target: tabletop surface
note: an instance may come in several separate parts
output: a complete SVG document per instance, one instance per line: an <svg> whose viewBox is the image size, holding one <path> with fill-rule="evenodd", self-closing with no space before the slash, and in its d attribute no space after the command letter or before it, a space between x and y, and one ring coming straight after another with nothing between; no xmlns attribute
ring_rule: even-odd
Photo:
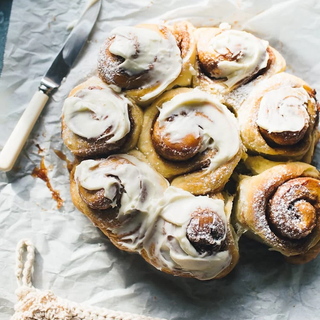
<svg viewBox="0 0 320 320"><path fill-rule="evenodd" d="M5 46L8 29L10 16L11 11L12 3L13 0L1 0L0 3L0 76L2 71L3 65L3 59Z"/></svg>

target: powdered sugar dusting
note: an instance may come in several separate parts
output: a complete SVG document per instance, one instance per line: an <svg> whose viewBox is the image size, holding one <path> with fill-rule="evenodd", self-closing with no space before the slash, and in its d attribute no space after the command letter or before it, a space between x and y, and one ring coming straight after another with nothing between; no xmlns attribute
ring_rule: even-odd
<svg viewBox="0 0 320 320"><path fill-rule="evenodd" d="M110 44L110 40L111 39L107 38L100 48L100 50L98 58L98 70L99 74L104 81L109 84L118 85L115 81L115 76L119 69L119 62L115 59L109 59L107 54L108 48Z"/></svg>
<svg viewBox="0 0 320 320"><path fill-rule="evenodd" d="M298 178L297 179L293 179L286 182L279 187L273 196L269 204L269 209L270 213L269 220L270 224L275 227L275 232L278 232L282 236L289 239L299 239L304 238L311 233L316 224L316 209L314 205L317 201L317 193L313 185L314 178Z"/></svg>
<svg viewBox="0 0 320 320"><path fill-rule="evenodd" d="M218 252L225 240L226 236L225 224L217 215L205 208L199 208L198 214L196 213L194 217L192 217L187 227L187 236L190 242L195 246L197 250L205 251L209 251L207 250ZM201 246L203 249L201 250Z"/></svg>
<svg viewBox="0 0 320 320"><path fill-rule="evenodd" d="M116 28L111 32L111 36L104 43L101 50L98 65L99 72L102 77L107 82L121 86L113 76L117 74L122 74L131 79L126 85L133 89L142 89L151 88L148 92L144 93L140 98L141 101L147 101L163 92L167 87L171 83L179 76L182 68L182 62L180 50L173 35L165 27L158 27L159 32L149 28L127 27L126 26ZM129 84L131 81L136 84L134 86Z"/></svg>
<svg viewBox="0 0 320 320"><path fill-rule="evenodd" d="M316 179L310 178L296 178L295 174L286 168L286 165L280 165L266 171L261 175L252 178L252 185L255 185L251 204L253 212L253 224L252 229L255 234L260 236L267 244L279 250L291 250L298 252L302 250L308 238L307 237L312 231L315 226L316 220L316 207L315 203L320 203L320 197L315 190L319 190L320 184ZM259 179L264 176L257 186L254 181ZM269 170L273 170L276 168L272 175ZM307 185L310 181L314 184Z"/></svg>

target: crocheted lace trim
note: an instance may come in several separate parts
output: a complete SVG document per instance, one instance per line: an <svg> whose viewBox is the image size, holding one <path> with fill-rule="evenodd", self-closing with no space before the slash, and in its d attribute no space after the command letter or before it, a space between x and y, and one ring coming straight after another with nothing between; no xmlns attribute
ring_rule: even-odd
<svg viewBox="0 0 320 320"><path fill-rule="evenodd" d="M148 317L140 315L111 310L80 304L66 300L56 296L50 291L40 291L32 286L32 277L33 265L35 257L33 244L28 240L24 239L19 242L17 247L16 264L16 275L19 287L16 291L18 301L15 307L15 313L10 320L139 320L160 320L162 319ZM24 262L23 255L26 250L27 254Z"/></svg>

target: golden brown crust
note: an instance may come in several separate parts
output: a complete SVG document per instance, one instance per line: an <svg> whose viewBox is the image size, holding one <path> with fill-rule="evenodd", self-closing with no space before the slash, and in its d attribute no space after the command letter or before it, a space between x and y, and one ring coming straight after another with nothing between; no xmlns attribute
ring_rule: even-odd
<svg viewBox="0 0 320 320"><path fill-rule="evenodd" d="M141 130L143 119L143 114L140 108L135 103L131 102L128 105L129 118L131 127L130 131L126 136L116 142L112 143L108 142L112 135L107 135L106 137L98 139L95 138L87 139L76 134L68 128L63 115L61 120L62 138L65 144L70 150L75 155L82 158L86 158L94 156L106 156L121 150L123 152L129 151L135 147L137 143ZM99 88L102 82L97 78L89 78L88 80L72 89L69 95L71 97L81 90L88 88Z"/></svg>
<svg viewBox="0 0 320 320"><path fill-rule="evenodd" d="M307 251L306 253L299 255L287 257L285 257L286 261L292 264L304 264L311 261L317 257L319 255L320 251L320 240L316 245Z"/></svg>
<svg viewBox="0 0 320 320"><path fill-rule="evenodd" d="M293 163L280 164L269 168L256 176L251 177L243 176L240 181L238 194L236 199L234 221L239 233L247 233L252 237L268 245L274 250L281 252L284 256L292 256L306 253L320 241L320 174L314 166L299 162L291 162ZM309 220L309 211L313 209L315 217L307 223L307 232L304 234L303 219Z"/></svg>
<svg viewBox="0 0 320 320"><path fill-rule="evenodd" d="M239 252L238 241L239 239L237 235L231 222L231 217L234 198L235 197L228 195L230 194L223 193L225 194L218 194L210 195L210 197L223 199L225 202L225 212L228 219L227 230L227 240L226 247L228 248L229 252L231 255L231 261L228 267L227 267L218 274L215 278L216 279L220 279L224 277L228 274L234 269L237 264L239 260Z"/></svg>
<svg viewBox="0 0 320 320"><path fill-rule="evenodd" d="M268 79L256 89L252 91L245 102L238 111L238 116L242 141L250 154L259 154L269 159L279 161L292 160L297 161L301 160L308 163L312 161L314 150L319 137L318 125L319 119L317 102L314 98L314 91L302 80L292 75L284 73L280 73ZM310 99L307 105L307 110L310 120L298 134L291 132L289 136L287 132L271 134L262 130L257 124L258 115L261 98L268 92L284 87L283 86L302 87L308 92Z"/></svg>
<svg viewBox="0 0 320 320"><path fill-rule="evenodd" d="M211 172L206 172L206 170L200 170L179 176L172 180L171 185L176 187L181 188L194 194L206 194L212 192L218 192L222 191L225 185L229 180L235 168L239 162L242 156L243 151L241 147L237 154L231 159L227 162L218 167L217 169Z"/></svg>
<svg viewBox="0 0 320 320"><path fill-rule="evenodd" d="M274 144L275 145L285 146L290 145L294 145L298 143L302 140L306 133L308 128L308 124L305 124L305 125L301 131L285 131L280 133L276 132L269 132L263 128L259 127L261 134L268 143L270 145Z"/></svg>
<svg viewBox="0 0 320 320"><path fill-rule="evenodd" d="M172 26L168 26L172 33L176 39L179 48L181 52L182 64L182 70L179 76L167 89L168 90L177 87L189 87L191 84L193 74L195 70L196 56L196 43L194 35L194 26L190 23L186 21L179 22L175 22Z"/></svg>

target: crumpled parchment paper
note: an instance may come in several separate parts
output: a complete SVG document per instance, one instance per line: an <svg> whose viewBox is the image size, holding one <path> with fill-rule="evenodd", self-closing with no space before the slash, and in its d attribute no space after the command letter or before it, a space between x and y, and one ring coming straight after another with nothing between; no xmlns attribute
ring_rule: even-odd
<svg viewBox="0 0 320 320"><path fill-rule="evenodd" d="M103 6L98 20L86 46L68 77L46 106L13 170L8 173L0 173L0 319L8 319L14 312L16 282L14 274L15 246L20 239L27 237L33 241L37 249L34 279L34 285L41 289L50 289L63 298L117 310L173 319L315 319L319 317L320 305L320 258L302 266L288 265L280 254L268 251L266 247L243 238L240 242L241 259L232 273L222 280L205 282L189 279L176 278L162 273L147 264L140 256L123 252L115 248L97 228L83 215L75 209L70 199L68 173L65 162L58 158L53 149L60 150L72 158L62 143L60 135L60 118L62 104L71 88L95 72L98 48L110 30L119 25L132 25L154 19L175 20L187 18L197 26L212 26L227 21L235 28L247 30L266 40L283 54L288 64L287 71L301 77L320 92L320 61L319 56L320 2L315 0L256 1L252 0L191 0L153 1L108 0L103 2ZM86 0L66 1L60 0L50 1L14 0L4 60L4 67L0 82L0 150L38 86L40 79L51 63L68 35L67 25L81 15ZM43 156L50 180L54 189L59 191L64 201L63 207L59 210L43 180L31 177L32 170L39 165ZM318 148L315 164L320 168L320 153Z"/></svg>

